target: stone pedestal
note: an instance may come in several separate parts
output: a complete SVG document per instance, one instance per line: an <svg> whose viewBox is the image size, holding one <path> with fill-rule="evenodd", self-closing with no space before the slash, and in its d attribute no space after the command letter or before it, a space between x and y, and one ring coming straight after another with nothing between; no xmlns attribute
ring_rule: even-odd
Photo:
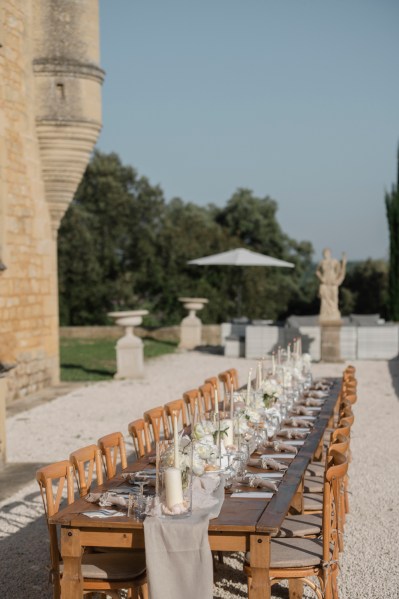
<svg viewBox="0 0 399 599"><path fill-rule="evenodd" d="M342 323L340 320L332 321L326 321L320 320L321 342L321 361L326 362L342 362L340 348L340 336Z"/></svg>
<svg viewBox="0 0 399 599"><path fill-rule="evenodd" d="M0 378L0 469L5 465L6 461L6 394L7 384L5 378Z"/></svg>
<svg viewBox="0 0 399 599"><path fill-rule="evenodd" d="M143 344L142 340L134 335L133 329L142 323L142 317L148 314L148 310L142 310L138 311L114 312L107 314L111 317L115 319L117 325L125 327L125 335L116 342L117 366L117 372L114 377L117 379L129 379L142 378L144 375L144 367Z"/></svg>
<svg viewBox="0 0 399 599"><path fill-rule="evenodd" d="M193 349L202 344L202 321L196 316L196 312L202 309L207 302L208 304L208 299L202 298L189 298L183 297L178 300L183 303L185 308L189 311L189 315L181 321L180 330L180 343L179 347L183 349Z"/></svg>

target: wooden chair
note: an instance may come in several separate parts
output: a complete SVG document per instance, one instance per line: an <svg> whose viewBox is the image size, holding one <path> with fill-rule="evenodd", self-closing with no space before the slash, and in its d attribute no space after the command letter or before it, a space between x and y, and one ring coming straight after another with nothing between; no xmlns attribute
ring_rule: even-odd
<svg viewBox="0 0 399 599"><path fill-rule="evenodd" d="M234 385L231 373L229 370L219 373L218 378L221 383L222 383L224 394L224 398L229 398L230 400L231 392L235 390L234 389Z"/></svg>
<svg viewBox="0 0 399 599"><path fill-rule="evenodd" d="M310 586L319 599L330 599L334 597L338 597L336 580L338 572L338 562L339 550L337 528L340 508L339 497L339 481L345 476L348 466L346 458L341 453L332 451L330 455L324 479L322 530L322 539L297 538L289 539L272 539L270 546L270 565L269 574L272 585L285 579L289 579L290 589L295 590L297 598L303 596L303 584ZM252 573L249 562L251 556L247 553L244 571L248 578L248 586L250 590L252 583ZM310 578L315 576L319 579L319 585L315 584Z"/></svg>
<svg viewBox="0 0 399 599"><path fill-rule="evenodd" d="M132 598L148 599L148 592L146 580L146 574L145 555L144 551L134 551L116 552L92 552L82 554L82 566L83 588L85 593L101 592L117 599L119 596L117 589L130 589ZM63 566L60 555L56 525L49 524L49 518L58 512L66 489L66 499L68 504L72 503L74 499L73 468L69 461L65 460L44 467L37 471L36 478L39 485L48 526L50 539L50 550L51 566L50 575L53 586L53 599L61 599L61 583Z"/></svg>
<svg viewBox="0 0 399 599"><path fill-rule="evenodd" d="M186 428L189 424L189 420L187 408L185 403L183 399L179 399L167 403L164 407L166 415L168 420L169 430L173 432L174 420L174 416L177 416L178 425L179 429Z"/></svg>
<svg viewBox="0 0 399 599"><path fill-rule="evenodd" d="M170 438L170 433L166 414L163 406L159 406L145 412L143 416L144 420L148 425L152 442L154 443L158 442L162 440L166 440Z"/></svg>
<svg viewBox="0 0 399 599"><path fill-rule="evenodd" d="M87 495L90 491L94 475L96 476L97 485L103 484L102 456L100 448L94 444L78 449L70 454L70 461L73 467L79 491L80 497Z"/></svg>
<svg viewBox="0 0 399 599"><path fill-rule="evenodd" d="M199 387L199 392L200 392L205 413L213 411L215 407L215 403L214 399L215 397L213 384L209 383L205 383Z"/></svg>
<svg viewBox="0 0 399 599"><path fill-rule="evenodd" d="M122 469L127 468L127 462L125 445L123 435L119 432L115 432L102 437L98 441L98 446L102 453L105 469L107 479L111 478L116 475L118 459L120 459L120 464Z"/></svg>
<svg viewBox="0 0 399 599"><path fill-rule="evenodd" d="M191 424L194 424L196 416L200 417L204 416L204 407L202 401L202 397L199 389L193 389L183 393L183 399L187 407Z"/></svg>
<svg viewBox="0 0 399 599"><path fill-rule="evenodd" d="M150 453L152 449L151 446L151 441L147 421L146 423L143 418L130 422L128 425L128 431L132 438L133 443L135 450L137 459L138 459Z"/></svg>
<svg viewBox="0 0 399 599"><path fill-rule="evenodd" d="M221 396L219 384L218 377L214 376L215 377L210 377L205 380L205 383L210 383L212 386L214 391L213 392L215 397L215 392L217 392L218 401L220 402L221 398Z"/></svg>

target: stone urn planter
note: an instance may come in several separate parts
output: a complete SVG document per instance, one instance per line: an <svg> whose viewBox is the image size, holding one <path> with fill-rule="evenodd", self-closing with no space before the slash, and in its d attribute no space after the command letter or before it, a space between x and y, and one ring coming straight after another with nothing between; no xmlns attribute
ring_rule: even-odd
<svg viewBox="0 0 399 599"><path fill-rule="evenodd" d="M141 339L134 335L134 327L140 325L144 316L148 314L148 310L137 310L133 311L110 312L107 315L114 319L117 325L125 328L125 335L117 341L116 345L117 365L116 379L131 379L144 377L144 369L143 344Z"/></svg>
<svg viewBox="0 0 399 599"><path fill-rule="evenodd" d="M202 321L196 316L196 312L201 310L207 304L209 300L205 298L199 298L181 297L179 300L189 312L189 315L181 321L180 330L180 343L179 347L183 349L193 349L201 344L202 340Z"/></svg>

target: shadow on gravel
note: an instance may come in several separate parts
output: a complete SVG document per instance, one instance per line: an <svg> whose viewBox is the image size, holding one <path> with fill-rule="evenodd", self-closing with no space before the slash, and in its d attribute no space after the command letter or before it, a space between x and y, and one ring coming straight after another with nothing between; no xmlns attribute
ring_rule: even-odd
<svg viewBox="0 0 399 599"><path fill-rule="evenodd" d="M203 345L195 347L195 351L197 351L203 353L215 355L224 355L224 346Z"/></svg>
<svg viewBox="0 0 399 599"><path fill-rule="evenodd" d="M0 538L0 561L1 565L0 588L0 598L19 599L25 597L31 599L52 599L52 588L49 582L49 553L48 530L44 516L39 515L43 509L39 492L26 495L21 501L11 501L0 510L0 531L4 530L6 525L16 531L8 537Z"/></svg>
<svg viewBox="0 0 399 599"><path fill-rule="evenodd" d="M395 391L397 397L399 400L399 358L393 359L388 361L388 366L391 378L392 385Z"/></svg>

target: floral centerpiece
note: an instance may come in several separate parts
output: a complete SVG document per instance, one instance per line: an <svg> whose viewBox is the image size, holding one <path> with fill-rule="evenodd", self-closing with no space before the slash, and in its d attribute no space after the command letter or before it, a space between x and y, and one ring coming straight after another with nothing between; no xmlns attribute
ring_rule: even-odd
<svg viewBox="0 0 399 599"><path fill-rule="evenodd" d="M273 379L269 379L264 382L262 386L263 398L264 408L268 408L272 407L279 397L281 393L281 386Z"/></svg>

